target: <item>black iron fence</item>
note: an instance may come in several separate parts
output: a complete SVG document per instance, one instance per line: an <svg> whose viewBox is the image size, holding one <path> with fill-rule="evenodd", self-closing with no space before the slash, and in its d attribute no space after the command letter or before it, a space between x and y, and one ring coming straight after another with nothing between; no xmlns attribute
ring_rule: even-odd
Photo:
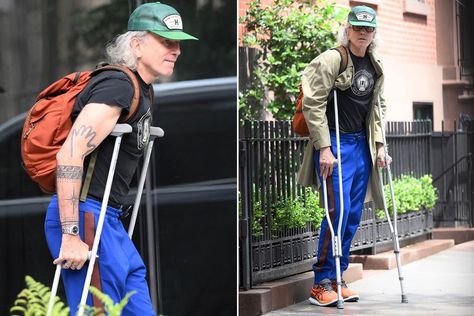
<svg viewBox="0 0 474 316"><path fill-rule="evenodd" d="M290 122L284 121L262 121L258 122L246 122L242 129L240 140L240 274L241 287L248 288L255 284L310 270L316 259L318 239L318 228L310 221L304 227L275 229L276 224L272 215L272 207L284 200L294 200L305 196L303 188L296 184L296 177L307 143L307 139L293 134ZM392 171L395 178L405 174L417 177L427 174L432 174L440 194L440 201L433 212L425 211L400 215L398 225L399 236L401 241L417 236L430 234L433 226L439 224L435 221L442 218L445 225L452 218L467 225L472 225L472 173L470 153L472 149L472 131L441 132L441 136L433 133L430 120L418 122L388 122L386 128L387 139L390 154L393 158ZM369 249L374 254L378 245L391 243L391 238L387 221L377 219L372 204L367 204L364 208L361 223L352 243L351 250ZM463 144L471 141L469 147Z"/></svg>
<svg viewBox="0 0 474 316"><path fill-rule="evenodd" d="M474 174L472 164L472 156L474 152L474 120L465 120L454 124L456 131L445 131L443 123L442 131L433 133L431 137L432 141L431 152L433 164L431 170L433 177L433 181L438 190L439 196L438 202L433 212L436 225L440 227L467 226L473 227L474 223L474 207L473 202L474 194L472 185L474 181Z"/></svg>

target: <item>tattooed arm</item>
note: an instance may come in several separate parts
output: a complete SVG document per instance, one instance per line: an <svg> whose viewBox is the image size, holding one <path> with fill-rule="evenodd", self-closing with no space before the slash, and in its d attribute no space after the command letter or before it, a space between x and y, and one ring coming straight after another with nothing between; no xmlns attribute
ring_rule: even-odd
<svg viewBox="0 0 474 316"><path fill-rule="evenodd" d="M71 225L78 225L79 221L78 212L79 195L80 195L84 158L96 148L110 133L114 127L121 113L121 109L116 106L110 106L103 104L87 104L80 113L75 122L65 142L56 157L57 161L56 183L57 193L61 224L63 227ZM62 234L62 256L55 260L54 264L62 262L74 268L81 269L87 259L88 246L79 238L81 237L68 234Z"/></svg>

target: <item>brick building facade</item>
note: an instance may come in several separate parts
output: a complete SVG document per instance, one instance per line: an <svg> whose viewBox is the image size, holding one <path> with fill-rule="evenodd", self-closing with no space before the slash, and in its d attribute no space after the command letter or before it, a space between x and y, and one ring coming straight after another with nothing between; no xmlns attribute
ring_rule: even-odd
<svg viewBox="0 0 474 316"><path fill-rule="evenodd" d="M454 120L458 120L462 116L474 119L474 102L472 86L472 31L467 20L467 10L472 10L472 4L466 1L444 0L370 0L361 1L336 0L336 4L350 7L362 4L370 6L376 10L379 27L377 32L380 42L378 51L383 60L386 77L384 94L389 105L387 119L393 121L406 121L431 118L435 130L440 130L444 119L445 123L444 129L454 130ZM239 16L245 15L249 0L239 0ZM240 39L245 30L241 24L238 29ZM262 3L271 5L272 0L262 0Z"/></svg>

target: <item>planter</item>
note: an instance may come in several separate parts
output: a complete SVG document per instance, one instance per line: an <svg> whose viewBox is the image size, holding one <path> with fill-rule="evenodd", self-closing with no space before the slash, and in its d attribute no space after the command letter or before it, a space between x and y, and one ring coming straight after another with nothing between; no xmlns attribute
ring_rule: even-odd
<svg viewBox="0 0 474 316"><path fill-rule="evenodd" d="M316 262L317 251L319 240L319 232L310 226L300 229L289 229L281 232L269 241L262 238L253 239L252 246L252 285L281 278L311 270L312 265ZM377 247L384 245L389 249L392 239L388 221L376 219L372 208L366 207L363 212L360 224L351 245L351 251ZM429 211L424 210L398 215L397 224L399 239L406 244L412 238L431 233L433 226L433 214Z"/></svg>

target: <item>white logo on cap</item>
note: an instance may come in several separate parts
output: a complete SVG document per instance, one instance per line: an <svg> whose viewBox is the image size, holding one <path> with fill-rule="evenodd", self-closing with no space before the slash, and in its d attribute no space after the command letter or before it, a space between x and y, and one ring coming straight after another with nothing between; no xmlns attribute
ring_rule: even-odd
<svg viewBox="0 0 474 316"><path fill-rule="evenodd" d="M170 29L177 29L182 30L182 21L180 15L174 14L175 15L170 15L163 19L163 21L169 30Z"/></svg>
<svg viewBox="0 0 474 316"><path fill-rule="evenodd" d="M360 21L364 21L371 22L374 18L375 17L371 14L367 12L360 12L356 14L357 19Z"/></svg>

